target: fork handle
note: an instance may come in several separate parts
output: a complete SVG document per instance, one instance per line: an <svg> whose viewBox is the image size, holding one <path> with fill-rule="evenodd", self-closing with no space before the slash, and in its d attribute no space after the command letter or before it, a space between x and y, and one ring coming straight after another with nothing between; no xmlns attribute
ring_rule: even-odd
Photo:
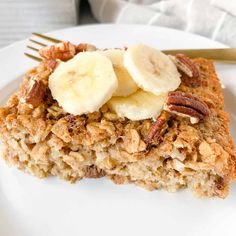
<svg viewBox="0 0 236 236"><path fill-rule="evenodd" d="M180 53L182 53L186 55L191 58L204 57L202 58L210 59L221 62L226 63L236 63L236 48L223 48L217 49L219 48L215 49L186 49L168 50L162 50L164 53L174 55Z"/></svg>

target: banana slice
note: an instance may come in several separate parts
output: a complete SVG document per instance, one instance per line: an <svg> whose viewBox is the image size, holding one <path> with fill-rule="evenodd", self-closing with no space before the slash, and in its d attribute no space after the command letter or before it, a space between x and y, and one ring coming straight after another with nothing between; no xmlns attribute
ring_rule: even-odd
<svg viewBox="0 0 236 236"><path fill-rule="evenodd" d="M118 84L116 76L114 72L112 64L108 58L104 56L97 52L81 52L72 59L66 62L62 62L51 75L49 78L49 87L51 91L53 98L56 99L66 112L76 115L86 114L87 113L96 111L110 99L117 88Z"/></svg>
<svg viewBox="0 0 236 236"><path fill-rule="evenodd" d="M127 96L137 91L138 87L131 77L126 69L123 64L123 62L125 50L119 49L108 49L100 52L104 55L107 56L108 59L110 59L113 65L114 70L118 80L118 87L116 91L114 92L113 96Z"/></svg>
<svg viewBox="0 0 236 236"><path fill-rule="evenodd" d="M168 56L164 54L160 51L148 46L142 44L138 44L128 48L125 53L124 58L124 65L132 77L139 87L146 91L152 92L152 93L157 95L171 91L175 90L179 86L181 81L180 76L174 63L170 60Z"/></svg>
<svg viewBox="0 0 236 236"><path fill-rule="evenodd" d="M138 90L138 91L131 95L127 97L114 97L110 99L107 103L110 108L111 109L116 112L119 117L125 117L131 120L141 120L145 119L154 118L155 120L162 110L164 102L167 96L166 94L160 95L158 96L148 92L142 90Z"/></svg>

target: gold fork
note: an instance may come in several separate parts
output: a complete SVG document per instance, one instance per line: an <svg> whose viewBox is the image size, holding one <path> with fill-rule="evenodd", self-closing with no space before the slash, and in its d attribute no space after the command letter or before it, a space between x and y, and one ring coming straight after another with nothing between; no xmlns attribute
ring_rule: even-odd
<svg viewBox="0 0 236 236"><path fill-rule="evenodd" d="M202 57L207 59L211 59L218 62L236 64L236 48L216 48L212 49L179 49L163 50L161 51L167 54L174 55L178 53L182 53L186 55L191 58ZM54 43L59 43L63 41L52 37L51 37L38 33L33 33L31 34L42 39L46 40L47 42ZM29 39L30 42L34 44L43 47L50 45L47 43L43 43L39 41L33 39ZM26 56L30 58L41 62L42 58L29 53L24 53ZM34 51L38 52L39 48L34 46L27 45L27 49L28 48Z"/></svg>
<svg viewBox="0 0 236 236"><path fill-rule="evenodd" d="M28 46L26 47L32 50L37 52L37 54L40 48L36 47L36 45L38 45L42 47L50 46L48 45L50 44L40 42L40 41L35 40L30 38L29 41L35 45L35 46L26 45ZM59 43L63 41L61 40L44 35L39 33L33 32L32 35L53 43ZM23 54L30 58L37 61L41 61L42 59L41 57L33 55L34 54L27 53L25 53Z"/></svg>

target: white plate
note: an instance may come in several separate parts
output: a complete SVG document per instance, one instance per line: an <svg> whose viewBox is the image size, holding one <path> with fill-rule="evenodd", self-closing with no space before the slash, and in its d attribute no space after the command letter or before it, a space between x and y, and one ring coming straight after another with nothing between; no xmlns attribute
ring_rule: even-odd
<svg viewBox="0 0 236 236"><path fill-rule="evenodd" d="M2 160L0 166L0 236L14 236L18 235L27 236L98 235L120 235L177 235L186 236L233 235L235 231L236 213L236 185L234 185L228 198L224 200L218 199L195 199L189 191L184 191L173 194L161 191L149 192L132 185L117 186L105 179L93 180L84 180L72 185L55 178L49 178L45 180L41 180L21 172L13 168L8 168ZM225 47L223 45L205 38L175 30L157 27L132 25L95 25L93 26L77 27L54 32L49 35L75 42L90 42L102 47L116 47L141 42L160 48L182 48ZM22 41L0 50L0 68L1 74L0 99L2 103L17 87L21 76L35 63L24 57L26 41ZM234 107L236 103L236 68L231 65L218 65L217 71L221 80L225 87L224 92L227 111L231 112L231 131L236 141L236 112Z"/></svg>

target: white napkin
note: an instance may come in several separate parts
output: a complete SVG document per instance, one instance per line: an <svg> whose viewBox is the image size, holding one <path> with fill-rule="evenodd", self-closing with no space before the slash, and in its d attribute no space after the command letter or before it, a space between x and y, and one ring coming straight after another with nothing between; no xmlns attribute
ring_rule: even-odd
<svg viewBox="0 0 236 236"><path fill-rule="evenodd" d="M31 32L45 32L61 28L63 28L77 24L78 14L78 8L77 6L78 0L0 0L0 47L4 46L13 42L17 40L25 38L30 36Z"/></svg>
<svg viewBox="0 0 236 236"><path fill-rule="evenodd" d="M101 22L132 23L156 25L174 28L198 34L220 41L233 47L236 47L236 0L89 0L94 16Z"/></svg>

